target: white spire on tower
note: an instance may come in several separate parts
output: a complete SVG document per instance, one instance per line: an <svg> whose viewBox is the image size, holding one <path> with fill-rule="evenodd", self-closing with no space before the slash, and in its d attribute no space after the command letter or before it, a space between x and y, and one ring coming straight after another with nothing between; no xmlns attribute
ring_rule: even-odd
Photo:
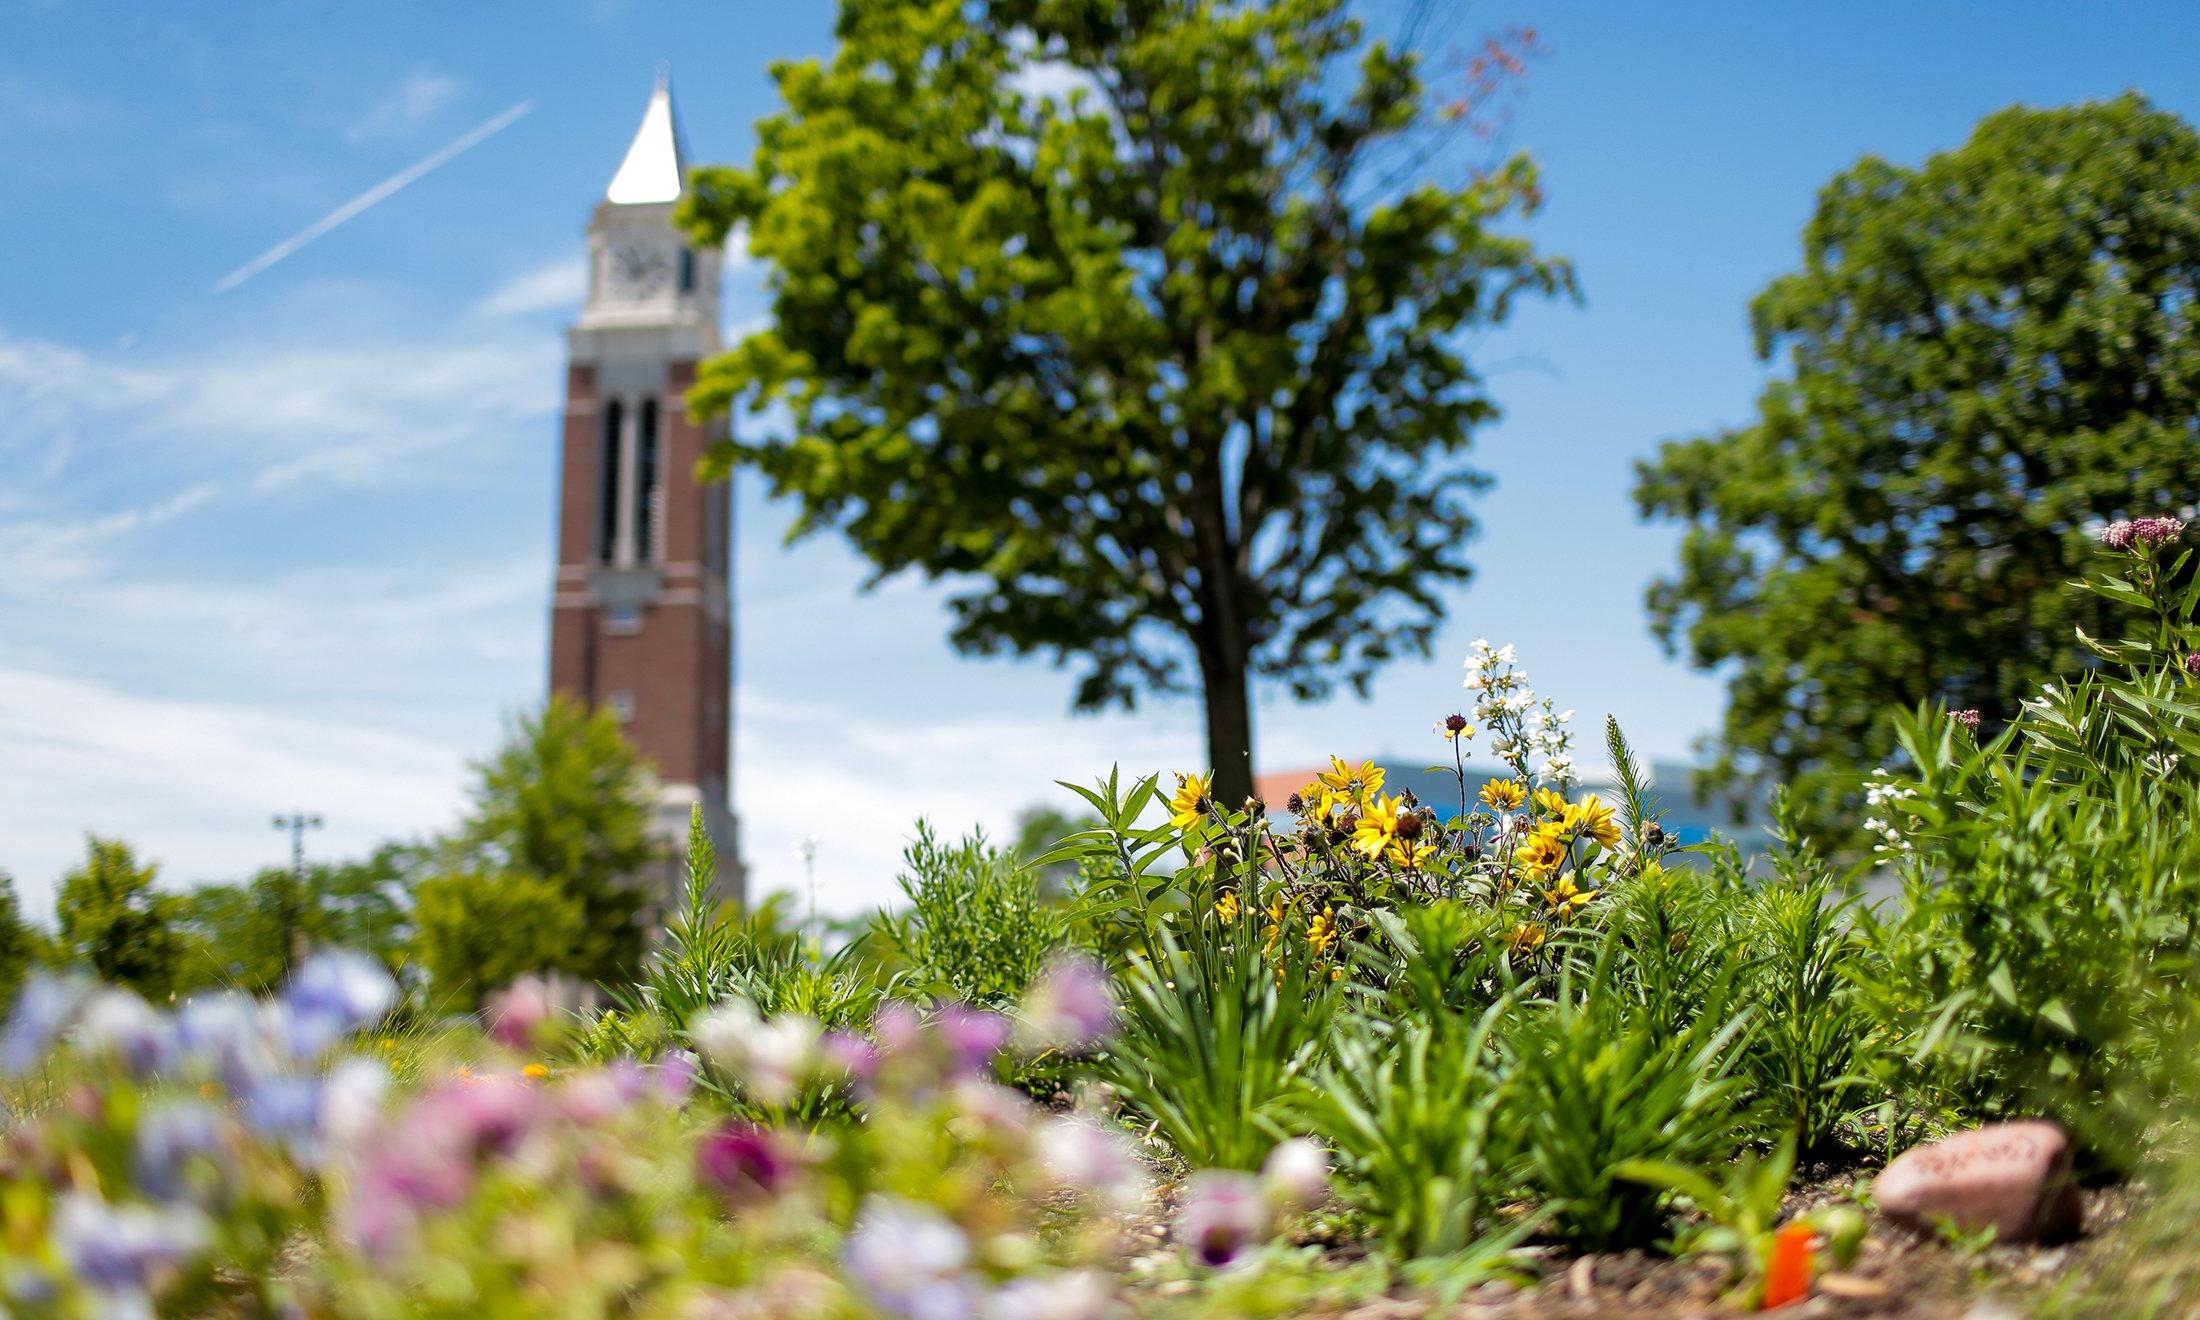
<svg viewBox="0 0 2200 1320"><path fill-rule="evenodd" d="M669 75L665 67L660 64L654 88L638 130L604 197L613 204L648 204L675 202L683 191L686 166L685 151L671 97Z"/></svg>

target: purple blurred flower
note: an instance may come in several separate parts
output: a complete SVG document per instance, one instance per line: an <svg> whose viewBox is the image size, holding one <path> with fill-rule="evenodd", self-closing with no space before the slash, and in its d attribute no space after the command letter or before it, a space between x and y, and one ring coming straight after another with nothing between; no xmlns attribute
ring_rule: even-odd
<svg viewBox="0 0 2200 1320"><path fill-rule="evenodd" d="M544 1109L541 1095L530 1085L515 1076L492 1074L442 1086L414 1106L405 1125L416 1134L447 1133L470 1153L501 1155L509 1151L534 1125Z"/></svg>
<svg viewBox="0 0 2200 1320"><path fill-rule="evenodd" d="M175 1034L168 1018L129 990L104 987L95 990L80 1008L72 1037L79 1050L116 1059L134 1076L142 1078L167 1068L175 1055Z"/></svg>
<svg viewBox="0 0 2200 1320"><path fill-rule="evenodd" d="M883 1312L912 1320L964 1320L977 1314L977 1288L965 1270L970 1253L969 1242L960 1229L933 1209L884 1194L873 1194L866 1198L843 1248L843 1263L849 1276Z"/></svg>
<svg viewBox="0 0 2200 1320"><path fill-rule="evenodd" d="M1330 1190L1328 1153L1318 1144L1302 1137L1279 1143L1264 1162L1260 1177L1261 1192L1268 1204L1276 1210L1301 1210L1313 1208L1327 1199Z"/></svg>
<svg viewBox="0 0 2200 1320"><path fill-rule="evenodd" d="M311 956L295 970L280 997L285 1038L297 1059L315 1058L343 1038L380 1022L397 1002L398 988L385 967L373 957L347 950L325 950Z"/></svg>
<svg viewBox="0 0 2200 1320"><path fill-rule="evenodd" d="M520 977L509 986L491 997L483 1009L483 1017L494 1037L509 1048L519 1052L537 1048L543 1028L578 1007L581 998L578 988L562 978L528 974Z"/></svg>
<svg viewBox="0 0 2200 1320"><path fill-rule="evenodd" d="M1224 1268L1238 1261L1247 1250L1268 1237L1272 1220L1255 1178L1242 1172L1209 1170L1195 1173L1187 1180L1177 1222L1176 1237L1189 1257L1197 1264L1211 1268Z"/></svg>
<svg viewBox="0 0 2200 1320"><path fill-rule="evenodd" d="M157 1275L179 1267L204 1248L211 1236L204 1214L189 1206L155 1208L138 1205L112 1205L94 1196L68 1192L60 1197L51 1226L54 1242L79 1282L107 1296L109 1306L137 1310L143 1307L144 1291Z"/></svg>
<svg viewBox="0 0 2200 1320"><path fill-rule="evenodd" d="M276 1074L252 1078L240 1093L240 1113L246 1124L261 1137L283 1144L300 1164L310 1167L319 1164L323 1089L321 1079L310 1075Z"/></svg>
<svg viewBox="0 0 2200 1320"><path fill-rule="evenodd" d="M1034 1143L1039 1161L1053 1179L1063 1185L1089 1192L1105 1203L1124 1210L1136 1205L1143 1197L1146 1186L1145 1174L1126 1136L1092 1121L1074 1117L1056 1117L1043 1124Z"/></svg>
<svg viewBox="0 0 2200 1320"><path fill-rule="evenodd" d="M988 1070L992 1060L1007 1044L1011 1031L1010 1021L1002 1015L952 1003L941 1008L938 1019L938 1029L950 1052L950 1066L953 1071L966 1075Z"/></svg>
<svg viewBox="0 0 2200 1320"><path fill-rule="evenodd" d="M193 1160L216 1160L225 1147L228 1125L222 1114L209 1105L193 1101L176 1101L150 1108L140 1118L136 1129L133 1173L140 1188L162 1200L180 1199L186 1191L184 1171Z"/></svg>
<svg viewBox="0 0 2200 1320"><path fill-rule="evenodd" d="M880 1051L888 1055L900 1054L914 1048L923 1036L923 1024L921 1014L911 1005L898 1001L891 1001L881 1006L874 1015L873 1032L878 1042Z"/></svg>
<svg viewBox="0 0 2200 1320"><path fill-rule="evenodd" d="M57 976L40 970L25 981L15 1001L4 1035L0 1037L0 1069L12 1076L21 1076L42 1062L62 1029L69 1024L93 989L90 979L80 975Z"/></svg>
<svg viewBox="0 0 2200 1320"><path fill-rule="evenodd" d="M1951 712L1950 717L1953 721L1975 732L1980 726L1982 717L1980 711L1973 709L1963 709Z"/></svg>
<svg viewBox="0 0 2200 1320"><path fill-rule="evenodd" d="M748 1205L773 1198L786 1186L796 1166L795 1158L773 1131L750 1123L728 1120L703 1138L696 1149L697 1170L703 1181L734 1205Z"/></svg>
<svg viewBox="0 0 2200 1320"><path fill-rule="evenodd" d="M278 1049L273 1019L281 1013L239 992L225 991L195 995L184 1001L175 1015L179 1048L189 1060L219 1075L233 1089L244 1090L253 1078L276 1072L284 1066L282 1051Z"/></svg>
<svg viewBox="0 0 2200 1320"><path fill-rule="evenodd" d="M1021 1036L1027 1048L1056 1048L1073 1051L1087 1050L1100 1043L1112 1026L1116 1010L1111 984L1104 968L1089 956L1074 954L1058 958L1037 978L1023 1002Z"/></svg>
<svg viewBox="0 0 2200 1320"><path fill-rule="evenodd" d="M879 1050L867 1040L855 1034L838 1030L826 1033L821 1042L821 1054L826 1066L860 1085L868 1084L876 1074L880 1060Z"/></svg>
<svg viewBox="0 0 2200 1320"><path fill-rule="evenodd" d="M682 1049L675 1049L664 1053L653 1073L656 1092L661 1099L672 1105L684 1104L697 1082L699 1061L693 1052Z"/></svg>
<svg viewBox="0 0 2200 1320"><path fill-rule="evenodd" d="M590 1125L606 1122L628 1111L644 1092L648 1082L638 1065L630 1059L618 1059L603 1067L571 1075L560 1084L555 1094L555 1103L560 1116L575 1122Z"/></svg>
<svg viewBox="0 0 2200 1320"><path fill-rule="evenodd" d="M1079 1270L1037 1274L1011 1280L995 1291L983 1311L988 1320L1101 1320L1124 1313L1110 1280L1097 1270Z"/></svg>
<svg viewBox="0 0 2200 1320"><path fill-rule="evenodd" d="M2196 678L2200 678L2200 651L2194 651L2185 656L2182 663L2188 674Z"/></svg>

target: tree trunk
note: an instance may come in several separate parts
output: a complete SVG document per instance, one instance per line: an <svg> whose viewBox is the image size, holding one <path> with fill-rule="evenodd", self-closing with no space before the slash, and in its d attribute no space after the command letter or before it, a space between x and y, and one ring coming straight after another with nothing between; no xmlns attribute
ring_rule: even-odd
<svg viewBox="0 0 2200 1320"><path fill-rule="evenodd" d="M1232 647L1217 639L1199 646L1210 760L1214 775L1211 796L1224 810L1238 810L1253 793L1250 700L1247 659L1242 646Z"/></svg>

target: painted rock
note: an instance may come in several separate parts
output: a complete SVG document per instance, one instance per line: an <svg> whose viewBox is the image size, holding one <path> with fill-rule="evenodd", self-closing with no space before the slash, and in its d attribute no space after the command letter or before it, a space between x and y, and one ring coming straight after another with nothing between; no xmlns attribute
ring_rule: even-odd
<svg viewBox="0 0 2200 1320"><path fill-rule="evenodd" d="M2014 1242L2066 1236L2078 1231L2082 1214L2068 1139L2060 1126L2043 1120L1989 1124L1907 1150L1890 1163L1872 1187L1879 1211L1889 1220L1928 1233L1945 1221L1966 1234L1992 1226L1997 1241Z"/></svg>

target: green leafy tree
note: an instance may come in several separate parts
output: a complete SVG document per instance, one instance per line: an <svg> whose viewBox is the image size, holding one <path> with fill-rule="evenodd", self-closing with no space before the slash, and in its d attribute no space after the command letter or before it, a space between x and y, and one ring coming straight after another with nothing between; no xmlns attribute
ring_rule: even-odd
<svg viewBox="0 0 2200 1320"><path fill-rule="evenodd" d="M0 1004L11 1003L30 968L38 959L40 942L37 934L23 918L11 875L0 871Z"/></svg>
<svg viewBox="0 0 2200 1320"><path fill-rule="evenodd" d="M573 950L584 942L586 914L574 895L553 881L523 874L460 872L428 878L416 890L414 956L428 977L433 997L443 1007L471 1009L487 993L531 972L560 970L568 965Z"/></svg>
<svg viewBox="0 0 2200 1320"><path fill-rule="evenodd" d="M643 762L608 711L592 711L565 696L554 696L540 712L519 718L502 748L480 767L472 815L461 832L460 847L481 869L547 881L572 898L583 917L574 946L547 966L606 984L628 981L639 965L644 933L638 921L645 899L636 882L658 855L647 835L648 809Z"/></svg>
<svg viewBox="0 0 2200 1320"><path fill-rule="evenodd" d="M1784 777L1818 826L1853 792L1857 772L1894 748L1883 711L1933 700L1980 711L1990 734L2051 676L2080 660L2073 628L2101 635L2104 606L2064 592L2101 520L2176 510L2200 492L2200 320L2200 140L2187 123L2135 96L2059 109L2012 108L1984 118L1964 145L1911 168L1868 157L1825 187L1804 235L1803 266L1768 285L1751 307L1760 356L1786 363L1746 426L1668 445L1639 469L1636 496L1643 513L1686 523L1677 570L1649 589L1654 628L1667 645L1730 676L1716 779Z"/></svg>
<svg viewBox="0 0 2200 1320"><path fill-rule="evenodd" d="M302 882L289 868L270 867L245 884L209 884L177 897L173 911L182 944L180 989L213 984L260 991L281 983L301 950L327 945L373 954L395 969L407 959L410 941L409 891L417 874L433 856L424 845L389 843L364 860L309 865Z"/></svg>
<svg viewBox="0 0 2200 1320"><path fill-rule="evenodd" d="M164 998L175 988L181 944L173 927L174 899L153 889L156 866L139 864L128 843L90 836L86 862L63 878L56 901L58 952L66 959L86 963L103 981L137 990L149 998Z"/></svg>
<svg viewBox="0 0 2200 1320"><path fill-rule="evenodd" d="M796 535L837 527L884 577L910 569L968 584L950 600L958 649L1082 661L1077 707L1132 706L1139 692L1202 691L1218 798L1235 803L1252 791L1250 693L1256 676L1309 700L1429 645L1448 589L1467 579L1468 497L1487 481L1463 460L1471 432L1497 411L1463 352L1469 335L1504 319L1516 295L1569 289L1570 273L1501 225L1539 202L1535 169L1523 156L1483 169L1462 105L1435 94L1410 46L1371 37L1342 0L995 0L842 0L835 57L774 66L786 110L763 121L749 166L697 170L681 216L700 242L746 228L750 252L772 264L773 323L706 365L689 402L698 413L783 406L785 431L720 446L709 467L749 462L801 508Z"/></svg>

